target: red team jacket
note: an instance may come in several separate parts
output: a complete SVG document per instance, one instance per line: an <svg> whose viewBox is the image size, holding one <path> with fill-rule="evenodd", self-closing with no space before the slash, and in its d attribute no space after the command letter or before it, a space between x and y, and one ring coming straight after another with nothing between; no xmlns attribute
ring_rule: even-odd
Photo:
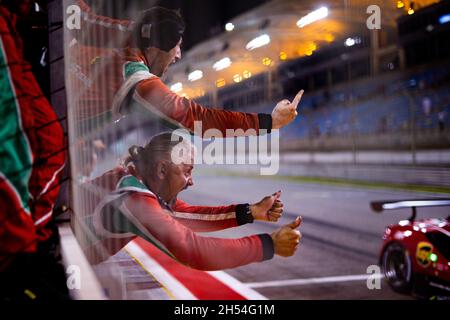
<svg viewBox="0 0 450 320"><path fill-rule="evenodd" d="M226 134L226 129L255 129L258 135L261 128L270 131L272 124L271 115L228 111L219 109L207 108L191 100L179 96L168 88L160 78L150 73L148 66L148 62L139 49L126 48L133 23L129 21L117 20L97 15L82 0L78 1L83 13L81 32L73 32L74 39L70 47L69 63L71 87L75 89L78 98L75 102L77 111L75 116L79 122L90 119L111 121L111 117L116 118L120 115L126 113L126 103L131 100L137 103L140 107L156 117L164 120L175 127L182 127L194 131L194 121L202 121L202 135L206 129L215 128Z"/></svg>
<svg viewBox="0 0 450 320"><path fill-rule="evenodd" d="M23 59L23 45L15 26L17 17L5 7L0 5L0 131L0 271L7 267L16 253L34 252L38 243L42 242L48 239L51 233L47 225L51 219L53 209L59 190L59 177L64 165L65 157L63 131L51 106L43 94L32 73L31 66Z"/></svg>
<svg viewBox="0 0 450 320"><path fill-rule="evenodd" d="M269 234L254 235L237 239L226 239L200 236L195 232L210 232L238 226L246 222L245 205L207 206L193 206L179 199L170 205L165 203L139 180L121 167L117 167L83 186L86 191L96 190L96 196L92 196L86 205L96 205L85 212L93 212L92 216L84 217L96 238L85 245L85 250L90 261L94 263L102 261L119 250L137 236L142 237L173 258L184 264L196 269L207 270L214 270L231 268L272 258L274 254L273 242Z"/></svg>

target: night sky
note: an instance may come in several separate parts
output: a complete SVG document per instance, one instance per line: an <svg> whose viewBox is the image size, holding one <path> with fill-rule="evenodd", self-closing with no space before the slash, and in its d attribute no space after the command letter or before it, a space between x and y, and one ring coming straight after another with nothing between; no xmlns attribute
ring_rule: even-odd
<svg viewBox="0 0 450 320"><path fill-rule="evenodd" d="M202 41L223 32L225 23L232 18L257 6L268 0L170 0L86 0L93 8L97 13L123 19L135 18L137 11L157 5L173 9L180 9L183 17L186 23L186 30L183 39L183 46L185 50Z"/></svg>

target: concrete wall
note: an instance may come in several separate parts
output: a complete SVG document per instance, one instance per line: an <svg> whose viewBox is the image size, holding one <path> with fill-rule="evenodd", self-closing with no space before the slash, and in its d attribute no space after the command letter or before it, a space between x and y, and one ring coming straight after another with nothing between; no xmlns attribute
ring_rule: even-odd
<svg viewBox="0 0 450 320"><path fill-rule="evenodd" d="M338 178L374 182L395 183L450 187L450 150L422 150L415 153L415 159L410 151L360 151L354 153L350 151L324 152L312 152L280 153L279 169L277 175L311 177ZM238 174L261 174L261 168L270 166L245 164L247 165L199 165L195 171L213 173L218 171Z"/></svg>

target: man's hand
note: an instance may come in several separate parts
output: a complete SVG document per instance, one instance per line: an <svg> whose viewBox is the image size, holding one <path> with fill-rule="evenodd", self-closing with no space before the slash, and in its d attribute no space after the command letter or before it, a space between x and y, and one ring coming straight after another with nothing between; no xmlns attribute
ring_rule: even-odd
<svg viewBox="0 0 450 320"><path fill-rule="evenodd" d="M274 232L271 235L274 244L274 248L275 254L284 257L288 257L293 255L297 249L301 238L301 234L300 231L296 230L300 225L302 221L302 217L297 217L295 221L278 229Z"/></svg>
<svg viewBox="0 0 450 320"><path fill-rule="evenodd" d="M281 217L283 210L283 203L279 199L281 195L281 190L276 192L269 196L264 197L262 200L257 203L250 205L250 207L254 220L269 221L276 222Z"/></svg>
<svg viewBox="0 0 450 320"><path fill-rule="evenodd" d="M305 90L301 89L297 94L292 102L286 99L280 101L275 107L272 112L272 129L279 129L287 125L295 119L298 114L297 107Z"/></svg>

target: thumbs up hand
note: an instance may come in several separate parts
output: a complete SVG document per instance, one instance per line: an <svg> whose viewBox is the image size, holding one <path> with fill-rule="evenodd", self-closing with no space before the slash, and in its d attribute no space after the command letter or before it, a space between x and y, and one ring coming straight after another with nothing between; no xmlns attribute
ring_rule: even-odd
<svg viewBox="0 0 450 320"><path fill-rule="evenodd" d="M276 222L281 217L283 210L283 204L280 198L281 194L281 190L276 192L269 196L264 197L262 200L257 203L250 205L250 209L255 220Z"/></svg>
<svg viewBox="0 0 450 320"><path fill-rule="evenodd" d="M294 221L278 229L274 232L271 235L274 245L275 254L280 256L287 257L292 256L295 252L300 242L301 236L300 231L296 230L301 224L302 220L302 217L297 217Z"/></svg>

